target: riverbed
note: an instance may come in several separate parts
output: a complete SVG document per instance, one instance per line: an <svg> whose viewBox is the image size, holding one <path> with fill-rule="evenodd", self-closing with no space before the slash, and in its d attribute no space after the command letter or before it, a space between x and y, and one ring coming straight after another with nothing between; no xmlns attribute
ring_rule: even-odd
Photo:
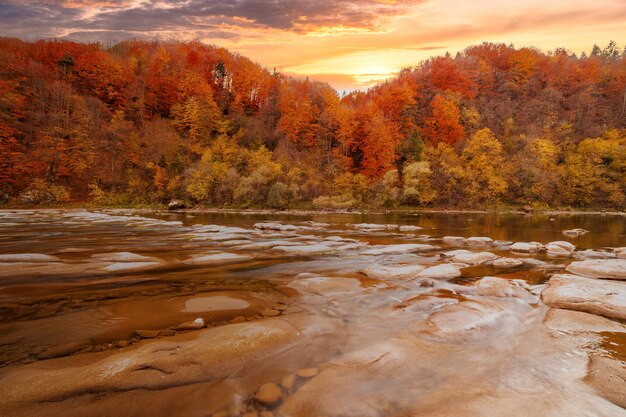
<svg viewBox="0 0 626 417"><path fill-rule="evenodd" d="M210 416L214 417L329 416L625 416L626 302L626 217L617 215L444 213L328 214L199 213L120 210L4 210L0 214L0 416ZM582 302L566 298L587 285Z"/></svg>

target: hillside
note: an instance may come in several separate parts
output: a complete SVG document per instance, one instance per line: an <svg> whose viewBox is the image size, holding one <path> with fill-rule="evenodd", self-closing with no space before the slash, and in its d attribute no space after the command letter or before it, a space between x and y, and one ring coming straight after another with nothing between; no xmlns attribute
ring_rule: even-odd
<svg viewBox="0 0 626 417"><path fill-rule="evenodd" d="M173 197L201 205L282 208L312 204L317 207L393 206L397 205L467 207L519 205L626 208L626 55L613 43L578 58L562 49L547 54L534 49L487 43L468 47L462 54L434 58L402 71L396 78L367 91L340 96L329 84L291 78L266 69L241 56L218 47L197 43L168 43L128 41L109 46L56 41L27 42L0 37L0 203L60 204L75 201L106 205L167 202Z"/></svg>

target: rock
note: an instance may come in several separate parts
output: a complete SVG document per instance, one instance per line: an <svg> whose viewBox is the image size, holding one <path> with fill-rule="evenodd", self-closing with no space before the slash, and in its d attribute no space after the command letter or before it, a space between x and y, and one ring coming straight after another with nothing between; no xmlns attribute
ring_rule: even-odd
<svg viewBox="0 0 626 417"><path fill-rule="evenodd" d="M276 222L263 222L261 223L257 223L253 226L255 229L266 230L291 231L295 231L299 228L294 225L289 225L291 224L286 225Z"/></svg>
<svg viewBox="0 0 626 417"><path fill-rule="evenodd" d="M324 296L341 294L346 293L360 292L362 290L360 280L353 278L329 277L312 276L314 277L301 278L291 281L288 286L302 292L307 292Z"/></svg>
<svg viewBox="0 0 626 417"><path fill-rule="evenodd" d="M551 308L546 315L544 319L544 324L552 330L570 333L591 332L595 333L606 332L626 332L626 326L618 322L596 315L578 311L574 311L556 308Z"/></svg>
<svg viewBox="0 0 626 417"><path fill-rule="evenodd" d="M469 252L467 253L463 253L455 255L452 259L454 262L470 264L471 265L476 265L480 264L497 259L499 257L489 252L479 252L477 253L473 252Z"/></svg>
<svg viewBox="0 0 626 417"><path fill-rule="evenodd" d="M501 314L501 310L490 305L471 301L465 301L457 304L449 304L443 307L432 314L429 319L430 324L435 326L441 331L445 333L453 333L473 330L495 322L497 317Z"/></svg>
<svg viewBox="0 0 626 417"><path fill-rule="evenodd" d="M124 340L120 340L116 343L119 348L123 348L128 346L129 345L128 341Z"/></svg>
<svg viewBox="0 0 626 417"><path fill-rule="evenodd" d="M389 266L385 265L374 265L364 270L361 271L369 277L377 279L400 278L408 278L416 276L420 272L425 268L420 265Z"/></svg>
<svg viewBox="0 0 626 417"><path fill-rule="evenodd" d="M489 245L493 243L493 239L492 239L488 237L471 237L467 239L466 238L466 243L470 246L484 246Z"/></svg>
<svg viewBox="0 0 626 417"><path fill-rule="evenodd" d="M242 417L258 417L258 413L254 411L252 412L248 412L243 414Z"/></svg>
<svg viewBox="0 0 626 417"><path fill-rule="evenodd" d="M206 324L203 318L198 318L192 321L182 323L176 326L175 329L183 331L188 330L197 330L206 327Z"/></svg>
<svg viewBox="0 0 626 417"><path fill-rule="evenodd" d="M318 244L303 245L291 246L276 246L272 249L283 252L290 254L301 255L310 255L325 254L335 252L337 249L334 247L327 244L323 244Z"/></svg>
<svg viewBox="0 0 626 417"><path fill-rule="evenodd" d="M613 250L618 259L626 259L626 247L619 247L613 249Z"/></svg>
<svg viewBox="0 0 626 417"><path fill-rule="evenodd" d="M290 375L287 375L281 379L281 386L288 391L292 389L294 385L296 380L296 376L292 374L288 374Z"/></svg>
<svg viewBox="0 0 626 417"><path fill-rule="evenodd" d="M273 405L277 403L281 400L282 396L282 391L279 386L274 383L267 383L262 385L259 389L255 394L254 398L261 403L265 405Z"/></svg>
<svg viewBox="0 0 626 417"><path fill-rule="evenodd" d="M542 249L543 245L541 243L537 242L516 242L512 245L511 246L511 250L516 252L531 253L537 252Z"/></svg>
<svg viewBox="0 0 626 417"><path fill-rule="evenodd" d="M240 262L246 261L254 258L250 255L223 252L221 253L216 253L205 255L196 256L188 259L184 261L184 263L194 265L211 265L224 264Z"/></svg>
<svg viewBox="0 0 626 417"><path fill-rule="evenodd" d="M522 265L525 263L521 260L516 258L498 258L492 262L492 266L499 268L514 268Z"/></svg>
<svg viewBox="0 0 626 417"><path fill-rule="evenodd" d="M375 247L370 249L365 250L360 254L367 255L380 255L397 254L401 254L434 249L433 245L425 244L396 244L394 245L383 245Z"/></svg>
<svg viewBox="0 0 626 417"><path fill-rule="evenodd" d="M544 246L548 254L554 255L567 256L571 255L575 251L576 247L569 242L563 241L554 241L549 243Z"/></svg>
<svg viewBox="0 0 626 417"><path fill-rule="evenodd" d="M519 283L502 278L496 277L491 277L487 276L475 282L474 286L478 291L482 295L498 297L512 297L522 299L527 301L531 301L535 299L535 297L522 287Z"/></svg>
<svg viewBox="0 0 626 417"><path fill-rule="evenodd" d="M246 321L246 318L243 316L237 316L231 320L231 323L235 324L238 323L242 323Z"/></svg>
<svg viewBox="0 0 626 417"><path fill-rule="evenodd" d="M575 253L576 257L581 258L601 259L605 259L618 258L618 257L615 253L604 250L596 250L589 249L585 250L579 251Z"/></svg>
<svg viewBox="0 0 626 417"><path fill-rule="evenodd" d="M163 264L160 262L117 262L106 266L101 268L109 272L115 272L133 270L147 269L157 267Z"/></svg>
<svg viewBox="0 0 626 417"><path fill-rule="evenodd" d="M274 413L273 413L269 411L263 411L260 413L260 417L274 417Z"/></svg>
<svg viewBox="0 0 626 417"><path fill-rule="evenodd" d="M417 276L420 277L436 278L443 279L450 279L458 277L462 275L460 269L469 266L466 264L441 264L431 267L427 268L420 272Z"/></svg>
<svg viewBox="0 0 626 417"><path fill-rule="evenodd" d="M92 258L104 261L117 262L133 262L154 261L155 258L149 257L144 256L129 252L114 252L110 253L106 253L93 255Z"/></svg>
<svg viewBox="0 0 626 417"><path fill-rule="evenodd" d="M567 236L570 237L576 237L581 236L590 232L584 229L578 228L577 229L565 230L562 233Z"/></svg>
<svg viewBox="0 0 626 417"><path fill-rule="evenodd" d="M623 408L626 408L626 362L596 355L592 356L589 365L588 374L586 381L604 398Z"/></svg>
<svg viewBox="0 0 626 417"><path fill-rule="evenodd" d="M280 315L280 311L273 309L267 309L262 311L261 310L261 315L263 315L265 317L274 317Z"/></svg>
<svg viewBox="0 0 626 417"><path fill-rule="evenodd" d="M0 254L0 262L56 262L60 260L59 258L54 256L36 253L25 253L21 254Z"/></svg>
<svg viewBox="0 0 626 417"><path fill-rule="evenodd" d="M42 352L37 355L37 359L47 359L65 356L69 355L82 349L85 344L78 342L69 343L49 348Z"/></svg>
<svg viewBox="0 0 626 417"><path fill-rule="evenodd" d="M137 330L136 333L142 338L154 338L158 336L159 336L159 334L160 330Z"/></svg>
<svg viewBox="0 0 626 417"><path fill-rule="evenodd" d="M390 224L376 224L363 223L359 224L352 224L351 226L357 229L358 229L366 231L372 231L393 230L398 229L398 225Z"/></svg>
<svg viewBox="0 0 626 417"><path fill-rule="evenodd" d="M605 281L580 277L575 275L559 274L551 277L547 287L543 290L541 297L544 303L552 307L581 311L626 321L626 284L619 282Z"/></svg>
<svg viewBox="0 0 626 417"><path fill-rule="evenodd" d="M573 262L566 268L567 271L577 275L593 278L602 278L626 280L626 259L596 259L592 260L588 260Z"/></svg>
<svg viewBox="0 0 626 417"><path fill-rule="evenodd" d="M463 237L455 236L444 236L442 240L445 243L449 245L456 246L460 246L465 244L467 240Z"/></svg>
<svg viewBox="0 0 626 417"><path fill-rule="evenodd" d="M169 211L170 210L177 210L186 208L186 206L184 202L180 200L174 199L169 202L167 207Z"/></svg>
<svg viewBox="0 0 626 417"><path fill-rule="evenodd" d="M422 227L410 225L404 225L399 227L399 231L404 232L408 232L417 231L422 229Z"/></svg>
<svg viewBox="0 0 626 417"><path fill-rule="evenodd" d="M318 368L312 367L310 368L306 368L298 370L296 374L298 377L305 378L311 378L317 375L319 371Z"/></svg>

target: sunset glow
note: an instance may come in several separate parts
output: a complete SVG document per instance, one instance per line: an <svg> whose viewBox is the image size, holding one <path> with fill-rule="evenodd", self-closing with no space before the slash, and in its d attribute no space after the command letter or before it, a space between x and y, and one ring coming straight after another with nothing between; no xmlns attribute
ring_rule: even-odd
<svg viewBox="0 0 626 417"><path fill-rule="evenodd" d="M279 1L268 3L249 0L226 2L203 1L91 0L55 0L31 1L1 0L0 5L0 26L2 35L32 39L44 37L55 37L86 41L108 41L135 38L139 39L182 40L198 39L203 42L220 45L249 57L268 67L296 76L307 76L329 82L339 90L365 88L389 77L404 67L412 66L431 56L457 52L469 45L485 41L511 43L517 46L535 46L545 51L562 47L578 54L590 50L594 43L605 45L612 39L620 43L626 36L626 4L618 0L599 0L595 2L572 0L510 2L506 1L423 0L367 0Z"/></svg>

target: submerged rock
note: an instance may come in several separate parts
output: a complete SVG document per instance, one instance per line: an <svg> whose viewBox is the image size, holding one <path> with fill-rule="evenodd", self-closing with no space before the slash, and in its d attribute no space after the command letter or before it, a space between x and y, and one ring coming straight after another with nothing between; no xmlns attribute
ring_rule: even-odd
<svg viewBox="0 0 626 417"><path fill-rule="evenodd" d="M411 225L404 225L399 227L399 231L404 232L408 232L417 231L422 229L422 227Z"/></svg>
<svg viewBox="0 0 626 417"><path fill-rule="evenodd" d="M499 257L489 252L477 252L479 253L471 252L466 253L462 253L455 255L452 259L454 262L463 263L474 265L480 264L497 259Z"/></svg>
<svg viewBox="0 0 626 417"><path fill-rule="evenodd" d="M362 290L360 281L354 278L328 277L315 276L311 277L297 279L289 283L288 286L302 292L307 292L325 296L345 293L358 292Z"/></svg>
<svg viewBox="0 0 626 417"><path fill-rule="evenodd" d="M537 252L543 248L542 244L538 242L515 242L510 248L511 250L516 252L531 253Z"/></svg>
<svg viewBox="0 0 626 417"><path fill-rule="evenodd" d="M493 243L493 239L492 239L488 237L471 237L467 239L466 238L466 243L470 246L484 246L489 245Z"/></svg>
<svg viewBox="0 0 626 417"><path fill-rule="evenodd" d="M581 311L617 319L626 320L626 287L624 283L585 278L574 275L561 274L552 276L547 287L543 290L541 297L544 303L552 307Z"/></svg>
<svg viewBox="0 0 626 417"><path fill-rule="evenodd" d="M427 268L420 272L417 276L420 277L436 278L443 279L450 279L458 277L462 275L460 270L468 266L467 264L455 263L450 264L442 264Z"/></svg>
<svg viewBox="0 0 626 417"><path fill-rule="evenodd" d="M514 268L520 266L524 264L524 261L520 259L514 258L498 258L492 262L492 266L499 268Z"/></svg>
<svg viewBox="0 0 626 417"><path fill-rule="evenodd" d="M564 230L562 233L567 236L570 237L576 237L581 236L590 232L586 230L581 228L575 228L577 229Z"/></svg>
<svg viewBox="0 0 626 417"><path fill-rule="evenodd" d="M466 243L466 239L464 237L454 236L444 236L442 239L443 242L449 245L458 246L464 245Z"/></svg>
<svg viewBox="0 0 626 417"><path fill-rule="evenodd" d="M626 280L626 259L596 259L592 260L588 260L573 262L565 269L574 274L592 278L604 278Z"/></svg>
<svg viewBox="0 0 626 417"><path fill-rule="evenodd" d="M396 254L400 254L413 252L424 251L434 249L433 245L425 244L395 244L393 245L383 245L365 250L361 253L365 255L377 255Z"/></svg>

